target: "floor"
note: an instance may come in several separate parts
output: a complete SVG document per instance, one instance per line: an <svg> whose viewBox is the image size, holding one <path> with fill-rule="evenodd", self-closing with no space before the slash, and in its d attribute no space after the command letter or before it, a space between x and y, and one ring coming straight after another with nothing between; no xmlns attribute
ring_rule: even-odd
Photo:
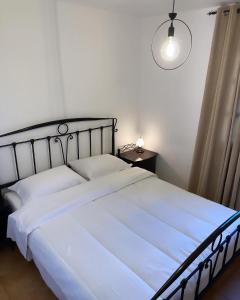
<svg viewBox="0 0 240 300"><path fill-rule="evenodd" d="M0 300L56 300L56 298L48 288L42 280L40 275L34 264L26 261L21 255L16 248L13 250L9 246L5 247L1 247L0 250Z"/></svg>
<svg viewBox="0 0 240 300"><path fill-rule="evenodd" d="M226 269L222 275L217 278L212 288L207 291L206 295L203 296L201 300L240 300L240 258L239 256L233 260L231 263Z"/></svg>
<svg viewBox="0 0 240 300"><path fill-rule="evenodd" d="M13 250L9 247L0 247L0 299L3 300L56 300L56 298L44 283L38 271L33 263L26 262L16 248ZM240 257L238 257L229 267L225 272L224 275L218 278L213 286L201 300L240 300Z"/></svg>

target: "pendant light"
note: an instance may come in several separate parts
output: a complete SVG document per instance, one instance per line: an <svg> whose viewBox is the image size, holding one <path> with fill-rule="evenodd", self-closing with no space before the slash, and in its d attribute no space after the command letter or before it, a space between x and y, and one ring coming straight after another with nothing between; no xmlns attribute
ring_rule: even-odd
<svg viewBox="0 0 240 300"><path fill-rule="evenodd" d="M161 69L168 70L173 70L178 68L182 66L186 62L190 55L192 47L192 34L190 29L188 25L182 20L177 18L177 14L175 11L175 0L173 0L173 8L171 13L169 13L169 19L160 24L156 30L153 39L151 47L153 58L155 62Z"/></svg>

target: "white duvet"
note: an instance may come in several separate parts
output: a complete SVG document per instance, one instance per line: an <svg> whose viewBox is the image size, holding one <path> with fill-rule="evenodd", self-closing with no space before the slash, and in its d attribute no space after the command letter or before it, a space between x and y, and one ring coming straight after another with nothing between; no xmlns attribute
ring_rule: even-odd
<svg viewBox="0 0 240 300"><path fill-rule="evenodd" d="M16 241L21 252L28 259L34 258L48 284L60 299L87 300L97 299L102 300L141 300L150 299L180 265L211 232L234 213L234 211L185 191L158 179L155 175L137 167L121 171L49 196L40 198L29 203L9 217L8 226L8 237ZM195 287L194 282L189 282L185 299L190 299ZM198 264L197 260L184 275L188 273Z"/></svg>

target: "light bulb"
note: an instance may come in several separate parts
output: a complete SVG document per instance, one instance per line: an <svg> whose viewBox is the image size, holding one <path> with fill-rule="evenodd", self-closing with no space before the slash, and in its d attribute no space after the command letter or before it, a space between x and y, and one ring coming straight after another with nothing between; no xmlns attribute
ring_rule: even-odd
<svg viewBox="0 0 240 300"><path fill-rule="evenodd" d="M138 139L136 143L137 147L141 148L144 147L144 141L142 137L138 138Z"/></svg>
<svg viewBox="0 0 240 300"><path fill-rule="evenodd" d="M180 52L179 45L175 37L171 36L169 36L165 42L163 44L160 50L160 54L163 59L167 61L174 61L178 57Z"/></svg>

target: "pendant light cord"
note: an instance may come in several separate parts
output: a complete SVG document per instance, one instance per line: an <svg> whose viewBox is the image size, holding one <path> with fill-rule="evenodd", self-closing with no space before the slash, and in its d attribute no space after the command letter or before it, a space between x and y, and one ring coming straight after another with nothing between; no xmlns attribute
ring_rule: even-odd
<svg viewBox="0 0 240 300"><path fill-rule="evenodd" d="M175 0L173 0L173 8L172 13L174 13L175 9Z"/></svg>

